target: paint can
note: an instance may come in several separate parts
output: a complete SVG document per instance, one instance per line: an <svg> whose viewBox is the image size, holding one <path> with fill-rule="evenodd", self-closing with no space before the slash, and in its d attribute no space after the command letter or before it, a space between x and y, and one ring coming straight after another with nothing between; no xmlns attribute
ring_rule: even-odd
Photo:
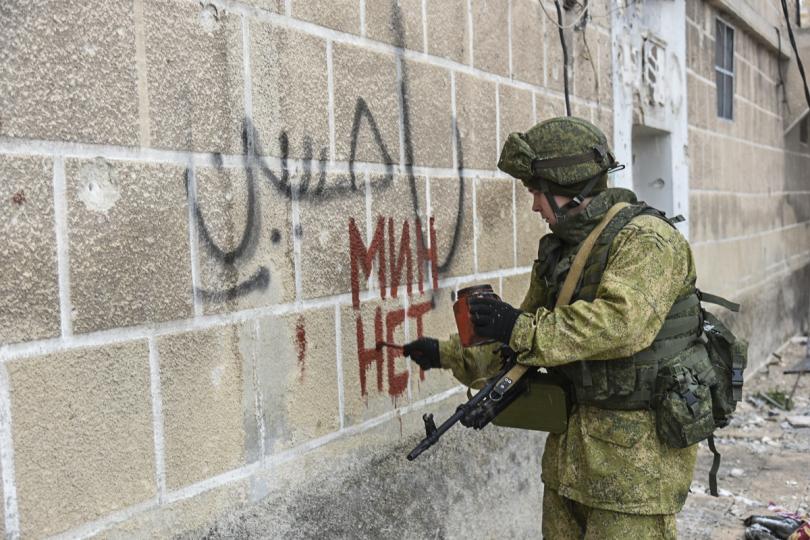
<svg viewBox="0 0 810 540"><path fill-rule="evenodd" d="M469 299L473 297L491 297L499 299L489 284L484 284L465 288L458 291L457 299L453 306L454 313L461 345L467 347L495 342L492 339L476 335L470 316L469 309Z"/></svg>

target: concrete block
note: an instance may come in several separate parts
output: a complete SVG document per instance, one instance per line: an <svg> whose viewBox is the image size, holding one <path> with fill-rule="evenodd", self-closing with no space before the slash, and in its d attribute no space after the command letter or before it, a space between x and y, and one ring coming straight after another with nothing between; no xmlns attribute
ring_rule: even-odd
<svg viewBox="0 0 810 540"><path fill-rule="evenodd" d="M5 29L0 38L0 73L0 136L127 145L138 145L138 107L135 50L135 27L132 2L125 2L73 5L65 3L17 2L6 4L0 17L0 25Z"/></svg>
<svg viewBox="0 0 810 540"><path fill-rule="evenodd" d="M405 126L405 162L421 166L452 167L452 113L451 80L449 72L441 68L422 63L408 61L403 64L404 93L407 107L407 114Z"/></svg>
<svg viewBox="0 0 810 540"><path fill-rule="evenodd" d="M358 0L291 0L292 10L292 17L309 21L322 26L349 33L360 34L360 5Z"/></svg>
<svg viewBox="0 0 810 540"><path fill-rule="evenodd" d="M504 301L518 308L523 301L531 283L531 272L502 278L502 292L501 296Z"/></svg>
<svg viewBox="0 0 810 540"><path fill-rule="evenodd" d="M0 260L0 316L0 344L58 336L60 332L60 319L52 177L53 167L50 160L42 158L0 156L0 223L4 232L3 256Z"/></svg>
<svg viewBox="0 0 810 540"><path fill-rule="evenodd" d="M509 179L497 178L499 179L476 179L477 231L476 230L478 268L478 272L485 272L508 268L512 268L514 264L514 245L513 194L514 182Z"/></svg>
<svg viewBox="0 0 810 540"><path fill-rule="evenodd" d="M271 155L326 161L329 157L328 84L325 42L318 37L274 25L253 21L250 26L253 114L254 123L259 139L258 152Z"/></svg>
<svg viewBox="0 0 810 540"><path fill-rule="evenodd" d="M517 264L517 266L530 266L537 257L538 242L541 237L549 232L547 225L539 213L532 212L533 197L522 184L516 180L516 191L515 195L516 205Z"/></svg>
<svg viewBox="0 0 810 540"><path fill-rule="evenodd" d="M354 46L336 43L333 47L333 65L334 75L336 155L338 159L390 163L399 163L399 102L395 58L390 55L371 52ZM352 157L351 150L356 143L356 154Z"/></svg>
<svg viewBox="0 0 810 540"><path fill-rule="evenodd" d="M534 124L534 116L532 100L532 92L505 85L498 85L499 99L500 128L499 139L500 146L502 147L506 140L509 133L514 132L527 132Z"/></svg>
<svg viewBox="0 0 810 540"><path fill-rule="evenodd" d="M277 13L283 13L285 10L285 0L243 0L243 3L265 10Z"/></svg>
<svg viewBox="0 0 810 540"><path fill-rule="evenodd" d="M229 326L160 337L158 343L164 435L166 487L173 489L198 482L236 468L246 463L247 446L254 446L256 441L254 403L249 387L253 379L252 371L246 370L248 354L255 341L250 328L239 326Z"/></svg>
<svg viewBox="0 0 810 540"><path fill-rule="evenodd" d="M566 114L565 107L565 103L563 98L557 98L535 93L536 107L536 121L541 122L557 116L563 116Z"/></svg>
<svg viewBox="0 0 810 540"><path fill-rule="evenodd" d="M344 406L346 426L356 425L409 403L408 387L412 375L410 361L402 356L400 351L391 348L375 349L377 342L384 341L402 344L406 338L404 323L407 318L407 312L399 300L388 299L365 302L357 309L347 306L341 310L342 356L342 365L344 380Z"/></svg>
<svg viewBox="0 0 810 540"><path fill-rule="evenodd" d="M543 15L539 3L532 0L513 0L512 5L512 77L539 86L544 85L544 50Z"/></svg>
<svg viewBox="0 0 810 540"><path fill-rule="evenodd" d="M240 15L207 4L178 2L171 0L144 0L144 15L146 23L146 47L148 67L149 116L151 144L155 147L236 154L242 152L242 134L244 111L243 59Z"/></svg>
<svg viewBox="0 0 810 540"><path fill-rule="evenodd" d="M350 267L351 259L349 223L353 220L362 240L368 247L367 236L365 177L360 175L353 187L349 175L326 175L324 190L312 189L300 196L299 209L301 228L301 260L302 294L305 299L344 293L352 290ZM367 280L361 271L357 285L359 291L367 290Z"/></svg>
<svg viewBox="0 0 810 540"><path fill-rule="evenodd" d="M127 538L168 538L189 539L188 531L205 529L205 533L215 537L216 531L207 527L215 517L225 518L251 502L251 479L241 479L203 492L192 497L171 502L165 502L161 505L136 514L127 519L115 523L93 538L108 540Z"/></svg>
<svg viewBox="0 0 810 540"><path fill-rule="evenodd" d="M275 178L269 178L266 171L255 169L250 172L244 169L219 169L204 167L196 170L197 193L195 217L198 235L200 275L200 290L195 292L204 303L204 310L209 313L222 313L292 301L295 297L295 284L290 193L281 184L281 173L273 172Z"/></svg>
<svg viewBox="0 0 810 540"><path fill-rule="evenodd" d="M70 529L110 513L154 497L157 493L154 457L153 420L150 390L149 353L145 340L93 348L77 349L8 363L17 494L21 533L25 537L45 537Z"/></svg>
<svg viewBox="0 0 810 540"><path fill-rule="evenodd" d="M73 328L77 333L184 318L190 315L192 306L190 257L188 243L188 219L184 170L177 166L127 162L111 162L98 158L94 160L67 160L66 169L71 292Z"/></svg>
<svg viewBox="0 0 810 540"><path fill-rule="evenodd" d="M509 55L509 11L506 4L498 0L473 0L471 4L472 10L474 46L473 54L474 66L485 71L501 75L506 77L510 76Z"/></svg>
<svg viewBox="0 0 810 540"><path fill-rule="evenodd" d="M444 57L460 63L471 64L469 34L470 30L468 21L467 0L426 0L428 47L429 54Z"/></svg>
<svg viewBox="0 0 810 540"><path fill-rule="evenodd" d="M572 55L574 66L573 85L573 94L586 100L595 101L602 95L601 83L612 89L611 78L602 74L599 70L599 39L600 33L593 26L587 25L585 31L574 32L573 51L569 51Z"/></svg>
<svg viewBox="0 0 810 540"><path fill-rule="evenodd" d="M371 2L367 2L365 6L366 36L372 39L385 42L395 46L421 52L424 52L424 35L422 15L422 0L376 0Z"/></svg>
<svg viewBox="0 0 810 540"><path fill-rule="evenodd" d="M265 429L265 451L269 454L275 453L338 430L340 425L335 333L335 310L331 308L280 317L264 318L258 321L258 333L256 361L256 381L260 392Z"/></svg>
<svg viewBox="0 0 810 540"><path fill-rule="evenodd" d="M458 126L463 159L458 159L465 168L495 170L500 149L496 147L496 84L469 75L456 73L456 108L458 119Z"/></svg>
<svg viewBox="0 0 810 540"><path fill-rule="evenodd" d="M409 319L409 332L408 341L424 335L441 339L446 339L457 332L452 306L454 302L455 295L453 289L437 289L409 298L409 313L414 314L420 314L421 323L414 319ZM438 369L422 370L417 364L411 363L411 389L414 400L420 400L452 388L459 384L450 370Z"/></svg>
<svg viewBox="0 0 810 540"><path fill-rule="evenodd" d="M547 88L553 90L560 92L564 92L564 62L561 44L557 26L550 22L552 21L544 20L545 61L545 79ZM566 43L568 44L569 64L573 58L571 46L573 36L570 31L566 33ZM571 83L572 75L569 75L569 84ZM570 73L573 74L570 64L569 65Z"/></svg>
<svg viewBox="0 0 810 540"><path fill-rule="evenodd" d="M430 178L431 214L435 220L435 227L437 239L437 257L440 270L440 277L444 277L470 274L474 272L473 253L474 232L473 227L472 189L472 181L469 177L463 179L448 177Z"/></svg>

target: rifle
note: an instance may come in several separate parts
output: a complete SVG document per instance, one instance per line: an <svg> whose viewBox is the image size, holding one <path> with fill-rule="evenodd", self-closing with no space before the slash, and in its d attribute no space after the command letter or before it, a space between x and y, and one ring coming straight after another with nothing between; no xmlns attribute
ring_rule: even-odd
<svg viewBox="0 0 810 540"><path fill-rule="evenodd" d="M412 461L437 442L442 435L458 422L465 426L479 430L484 428L504 409L514 401L526 388L525 379L521 379L530 368L517 364L515 352L510 349L507 353L504 364L499 373L489 379L484 387L475 396L469 396L468 401L458 406L455 413L437 428L432 413L423 415L426 432L426 436L407 456L408 461Z"/></svg>

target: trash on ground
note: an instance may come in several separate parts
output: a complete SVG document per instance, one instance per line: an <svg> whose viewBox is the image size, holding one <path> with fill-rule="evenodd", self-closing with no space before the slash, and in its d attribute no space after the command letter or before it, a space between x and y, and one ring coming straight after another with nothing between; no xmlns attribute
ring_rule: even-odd
<svg viewBox="0 0 810 540"><path fill-rule="evenodd" d="M810 416L805 415L803 416L791 416L787 417L787 420L790 425L796 428L801 427L810 427Z"/></svg>

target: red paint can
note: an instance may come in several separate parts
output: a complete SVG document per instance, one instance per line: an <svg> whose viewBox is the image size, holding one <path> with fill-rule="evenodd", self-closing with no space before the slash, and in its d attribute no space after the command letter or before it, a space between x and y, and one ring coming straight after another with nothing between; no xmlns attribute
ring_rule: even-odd
<svg viewBox="0 0 810 540"><path fill-rule="evenodd" d="M499 299L489 284L484 284L465 288L458 291L457 299L453 306L454 313L461 344L463 347L467 347L495 342L492 339L476 335L470 316L469 309L469 299L472 297L491 297Z"/></svg>

